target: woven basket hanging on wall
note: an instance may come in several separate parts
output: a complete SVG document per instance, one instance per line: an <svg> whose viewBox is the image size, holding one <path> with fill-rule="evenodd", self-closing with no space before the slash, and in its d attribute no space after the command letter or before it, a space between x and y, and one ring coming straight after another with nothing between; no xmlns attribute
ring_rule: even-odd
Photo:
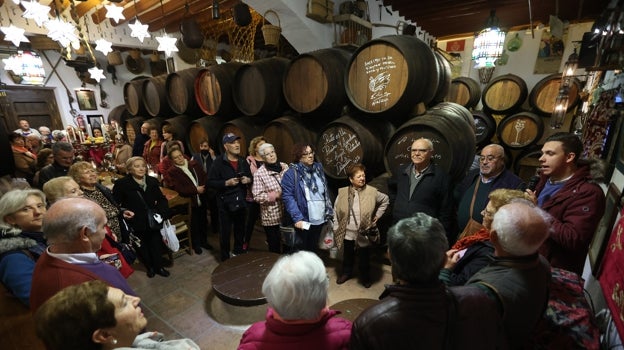
<svg viewBox="0 0 624 350"><path fill-rule="evenodd" d="M264 40L266 45L278 46L281 31L281 23L278 15L275 11L271 10L267 10L263 16L263 22L262 31ZM266 24L266 16L270 13L274 14L278 21L278 25Z"/></svg>

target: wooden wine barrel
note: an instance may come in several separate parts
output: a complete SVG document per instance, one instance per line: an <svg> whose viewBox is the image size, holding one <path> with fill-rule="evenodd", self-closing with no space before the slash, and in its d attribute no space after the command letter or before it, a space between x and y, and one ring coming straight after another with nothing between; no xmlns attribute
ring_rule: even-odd
<svg viewBox="0 0 624 350"><path fill-rule="evenodd" d="M374 176L384 172L384 144L394 132L394 126L388 121L365 119L356 119L350 116L343 116L329 123L319 135L316 147L316 157L322 163L327 176L336 179L347 179L346 172L351 165L361 163L365 164L369 173Z"/></svg>
<svg viewBox="0 0 624 350"><path fill-rule="evenodd" d="M215 115L224 116L241 115L234 102L233 95L233 84L236 72L243 64L236 62L229 62L227 63L210 66L200 71L197 75L194 86L196 101L201 111L210 116Z"/></svg>
<svg viewBox="0 0 624 350"><path fill-rule="evenodd" d="M474 79L467 77L459 77L452 80L448 95L445 100L451 102L457 103L469 109L476 107L481 98L481 89L479 83Z"/></svg>
<svg viewBox="0 0 624 350"><path fill-rule="evenodd" d="M223 136L228 133L233 133L236 135L241 137L240 142L241 151L240 154L243 158L247 156L249 141L254 137L262 135L262 127L259 120L257 118L245 117L241 117L225 122L222 126L218 134L218 140L220 144Z"/></svg>
<svg viewBox="0 0 624 350"><path fill-rule="evenodd" d="M387 143L385 149L385 167L388 172L396 172L402 164L411 163L410 154L410 148L414 140L421 138L428 138L434 143L434 152L433 159L435 163L447 172L454 182L460 181L473 162L475 149L475 142L474 131L462 117L457 115L451 109L442 114L443 110L439 110L434 114L426 114L412 118L401 126Z"/></svg>
<svg viewBox="0 0 624 350"><path fill-rule="evenodd" d="M482 101L484 109L493 113L500 114L508 114L512 113L520 108L526 99L528 94L527 86L524 80L519 76L511 74L507 74L495 78L487 85L483 92Z"/></svg>
<svg viewBox="0 0 624 350"><path fill-rule="evenodd" d="M427 114L434 115L438 115L445 116L450 113L452 115L459 117L467 123L474 132L476 132L476 128L474 118L472 114L469 110L462 106L456 103L452 102L441 102L436 105L426 110Z"/></svg>
<svg viewBox="0 0 624 350"><path fill-rule="evenodd" d="M436 67L438 71L438 87L434 96L430 104L434 105L444 101L449 92L451 84L451 66L447 59L443 55L437 51L434 51L435 58L437 63Z"/></svg>
<svg viewBox="0 0 624 350"><path fill-rule="evenodd" d="M288 59L277 57L273 57L252 62L244 65L237 70L234 81L233 88L233 96L235 104L242 113L247 116L271 116L280 115L286 110L287 106L283 93L283 77L289 61Z"/></svg>
<svg viewBox="0 0 624 350"><path fill-rule="evenodd" d="M527 112L521 112L503 118L499 124L497 130L497 135L501 144L512 149L520 149L537 143L541 138L544 131L544 124L542 118L533 113Z"/></svg>
<svg viewBox="0 0 624 350"><path fill-rule="evenodd" d="M492 138L496 133L496 122L494 118L490 115L482 111L472 111L472 115L474 119L475 128L475 132L476 142L477 146L481 147L485 146L490 143Z"/></svg>
<svg viewBox="0 0 624 350"><path fill-rule="evenodd" d="M331 115L339 115L342 109L348 102L344 84L345 71L350 57L350 52L337 48L327 48L299 55L291 61L287 68L284 76L283 91L286 101L292 109L300 113L322 116Z"/></svg>
<svg viewBox="0 0 624 350"><path fill-rule="evenodd" d="M266 124L262 134L268 143L273 144L279 160L283 162L289 163L293 161L291 154L294 144L302 142L315 145L317 140L318 134L311 126L309 122L307 124L303 119L292 116L285 116L275 119Z"/></svg>
<svg viewBox="0 0 624 350"><path fill-rule="evenodd" d="M223 126L224 120L214 116L206 116L198 119L192 120L188 128L187 135L187 144L191 153L198 153L200 150L199 146L203 139L208 139L210 147L214 150L216 154L221 154L223 150L223 147L220 139L218 139L219 130Z"/></svg>
<svg viewBox="0 0 624 350"><path fill-rule="evenodd" d="M143 79L133 80L124 84L123 93L125 104L130 114L135 116L140 115L146 115L146 110L143 101L143 81L147 78L141 78Z"/></svg>
<svg viewBox="0 0 624 350"><path fill-rule="evenodd" d="M167 94L166 85L167 75L164 74L159 76L154 77L143 80L143 93L142 95L143 103L148 114L153 117L163 117L172 115L173 113L167 100Z"/></svg>
<svg viewBox="0 0 624 350"><path fill-rule="evenodd" d="M345 84L348 97L355 107L366 113L388 116L404 116L409 114L419 102L427 104L435 97L438 88L439 80L436 57L428 44L413 36L391 35L372 40L359 47L352 56L348 65Z"/></svg>
<svg viewBox="0 0 624 350"><path fill-rule="evenodd" d="M122 120L126 120L133 117L129 112L127 109L125 104L122 104L117 106L110 110L110 111L106 119L109 124L113 121L117 123L120 127L123 125Z"/></svg>
<svg viewBox="0 0 624 350"><path fill-rule="evenodd" d="M561 88L561 74L552 74L539 81L533 88L529 96L529 104L536 113L546 117L552 116L555 106L555 102ZM568 98L569 103L568 104L567 112L571 111L580 101L580 97L581 85L578 79L574 78L570 79Z"/></svg>
<svg viewBox="0 0 624 350"><path fill-rule="evenodd" d="M180 141L184 143L186 139L188 141L187 133L192 119L185 115L180 115L164 120L161 127L165 125L168 125L173 128L173 134L175 135L175 139ZM184 145L186 151L190 153L188 144Z"/></svg>
<svg viewBox="0 0 624 350"><path fill-rule="evenodd" d="M521 151L515 158L513 167L514 173L518 175L521 179L528 183L531 177L535 175L537 170L540 166L539 158L540 158L542 154L541 150L541 146L536 145L528 147L527 149Z"/></svg>
<svg viewBox="0 0 624 350"><path fill-rule="evenodd" d="M131 118L124 120L126 122L120 121L120 127L123 129L128 140L128 143L132 145L133 144L137 134L140 134L141 130L140 129L146 118L140 117L134 117L136 118Z"/></svg>
<svg viewBox="0 0 624 350"><path fill-rule="evenodd" d="M176 114L185 114L192 118L201 117L202 115L195 98L195 82L197 75L203 68L189 68L180 71L171 73L167 76L166 83L166 95L171 111Z"/></svg>

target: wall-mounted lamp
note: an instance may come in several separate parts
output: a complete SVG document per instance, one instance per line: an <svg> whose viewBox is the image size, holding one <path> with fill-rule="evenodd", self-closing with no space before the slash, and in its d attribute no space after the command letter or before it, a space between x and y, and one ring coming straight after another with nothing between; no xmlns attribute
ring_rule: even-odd
<svg viewBox="0 0 624 350"><path fill-rule="evenodd" d="M220 17L219 4L218 0L213 0L212 7L212 19L219 19Z"/></svg>
<svg viewBox="0 0 624 350"><path fill-rule="evenodd" d="M506 33L499 28L498 20L495 14L495 10L492 10L489 17L486 22L485 28L478 33L475 38L472 55L472 59L475 60L475 66L479 71L479 77L482 84L488 83L492 76L495 66L496 60L502 56L504 43Z"/></svg>

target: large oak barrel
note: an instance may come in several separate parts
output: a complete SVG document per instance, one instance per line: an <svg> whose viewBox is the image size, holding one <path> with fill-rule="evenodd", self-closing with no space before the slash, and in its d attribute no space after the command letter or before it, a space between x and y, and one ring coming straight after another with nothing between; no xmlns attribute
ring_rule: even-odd
<svg viewBox="0 0 624 350"><path fill-rule="evenodd" d="M220 143L224 134L233 133L241 138L240 143L241 150L240 155L246 158L248 149L249 141L254 137L262 135L262 127L258 119L249 117L241 117L225 122L219 131L218 138Z"/></svg>
<svg viewBox="0 0 624 350"><path fill-rule="evenodd" d="M415 117L409 120L398 129L387 143L385 149L385 165L388 172L396 172L402 164L410 163L410 148L414 140L421 138L429 138L434 144L434 153L433 158L436 164L446 171L454 182L460 181L473 162L475 149L475 140L474 129L466 122L464 118L451 109L440 109Z"/></svg>
<svg viewBox="0 0 624 350"><path fill-rule="evenodd" d="M188 139L187 134L188 130L191 120L188 116L184 115L179 115L174 117L164 120L161 127L165 125L169 125L173 130L173 134L176 140L179 140L184 143L184 141ZM185 144L185 150L187 153L189 148L187 144Z"/></svg>
<svg viewBox="0 0 624 350"><path fill-rule="evenodd" d="M176 114L185 114L192 118L201 117L200 111L195 98L195 80L201 68L189 68L180 71L171 73L167 76L166 83L166 96L171 110Z"/></svg>
<svg viewBox="0 0 624 350"><path fill-rule="evenodd" d="M106 119L108 123L114 122L121 127L125 124L122 122L133 117L129 112L127 109L125 104L122 104L117 106L110 110L110 111Z"/></svg>
<svg viewBox="0 0 624 350"><path fill-rule="evenodd" d="M221 141L218 137L220 128L223 126L224 120L214 116L206 116L195 120L190 123L187 134L187 144L191 153L198 153L200 144L203 139L208 139L210 147L218 154L222 153L223 148Z"/></svg>
<svg viewBox="0 0 624 350"><path fill-rule="evenodd" d="M446 100L447 101L457 103L469 109L476 107L481 98L481 89L479 83L473 79L468 77L458 77L452 80Z"/></svg>
<svg viewBox="0 0 624 350"><path fill-rule="evenodd" d="M556 100L561 88L561 74L552 74L539 81L533 88L529 96L529 104L536 113L546 117L551 116L554 110ZM575 78L570 78L568 97L568 105L567 112L571 111L580 102L580 96L579 94L581 90L580 82Z"/></svg>
<svg viewBox="0 0 624 350"><path fill-rule="evenodd" d="M305 143L315 145L319 134L311 127L310 122L291 116L284 116L275 119L266 124L264 128L263 135L267 142L273 144L279 160L283 162L289 163L293 161L291 153L295 143Z"/></svg>
<svg viewBox="0 0 624 350"><path fill-rule="evenodd" d="M164 74L159 76L154 77L143 80L143 93L142 97L144 105L148 114L153 117L162 117L171 115L172 113L167 100L167 94L166 85L167 75Z"/></svg>
<svg viewBox="0 0 624 350"><path fill-rule="evenodd" d="M236 62L229 62L227 63L210 66L200 71L197 75L194 85L196 101L200 109L209 116L216 115L227 117L241 115L234 102L233 95L233 84L237 70L244 64Z"/></svg>
<svg viewBox="0 0 624 350"><path fill-rule="evenodd" d="M523 180L528 183L531 177L535 175L540 166L539 158L540 158L542 154L541 150L541 146L533 145L521 151L516 157L514 161L514 165L513 169L515 174L516 174Z"/></svg>
<svg viewBox="0 0 624 350"><path fill-rule="evenodd" d="M519 112L519 113L505 117L500 122L497 129L497 135L501 144L512 149L520 149L537 143L541 138L544 131L544 126L542 118L533 113L527 112Z"/></svg>
<svg viewBox="0 0 624 350"><path fill-rule="evenodd" d="M233 93L234 101L239 110L247 116L272 116L281 115L286 108L286 104L283 92L283 77L289 61L288 59L277 57L273 57L252 62L244 65L237 70L233 86Z"/></svg>
<svg viewBox="0 0 624 350"><path fill-rule="evenodd" d="M322 116L331 115L339 115L343 108L348 102L344 84L345 70L350 57L350 52L337 48L328 48L302 54L293 59L288 66L284 75L283 92L288 105L294 110L300 113Z"/></svg>
<svg viewBox="0 0 624 350"><path fill-rule="evenodd" d="M495 78L487 85L483 92L482 101L484 109L497 114L507 114L512 113L520 108L526 99L528 94L527 86L524 80L519 76L511 74L507 74Z"/></svg>
<svg viewBox="0 0 624 350"><path fill-rule="evenodd" d="M137 134L138 134L142 131L140 129L145 120L143 117L135 117L133 118L129 118L124 121L121 121L120 124L121 128L123 129L128 140L128 143L132 145L133 144Z"/></svg>
<svg viewBox="0 0 624 350"><path fill-rule="evenodd" d="M436 57L428 44L413 36L393 35L372 40L359 47L350 59L345 80L347 95L356 108L366 113L375 114L381 114L391 117L403 117L409 114L420 101L427 104L434 98L437 91L439 80Z"/></svg>
<svg viewBox="0 0 624 350"><path fill-rule="evenodd" d="M496 133L496 120L489 114L482 111L472 111L472 115L474 119L475 128L475 132L476 142L479 147L485 146L490 143L491 139Z"/></svg>
<svg viewBox="0 0 624 350"><path fill-rule="evenodd" d="M433 51L437 62L436 66L438 73L438 87L431 103L432 104L436 104L444 101L449 92L451 83L451 66L449 62L442 54L437 51Z"/></svg>
<svg viewBox="0 0 624 350"><path fill-rule="evenodd" d="M336 179L347 179L346 172L351 165L358 163L363 163L371 175L375 176L385 171L384 164L384 145L394 132L394 128L390 122L383 120L358 119L348 116L343 116L329 123L319 135L316 148L316 156L323 165L326 176Z"/></svg>
<svg viewBox="0 0 624 350"><path fill-rule="evenodd" d="M146 114L146 110L143 101L143 81L147 78L142 78L133 80L124 84L123 93L125 105L131 115L137 116L137 115L141 116Z"/></svg>

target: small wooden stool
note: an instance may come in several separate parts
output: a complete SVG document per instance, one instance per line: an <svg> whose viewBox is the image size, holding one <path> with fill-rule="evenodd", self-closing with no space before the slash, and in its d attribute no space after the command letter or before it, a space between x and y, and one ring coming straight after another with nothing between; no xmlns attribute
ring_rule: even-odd
<svg viewBox="0 0 624 350"><path fill-rule="evenodd" d="M272 252L252 252L233 257L221 263L212 273L212 283L213 289L218 297L225 302L233 305L242 306L247 306L258 305L266 303L266 299L262 293L262 285L266 276L280 255Z"/></svg>
<svg viewBox="0 0 624 350"><path fill-rule="evenodd" d="M360 298L350 299L341 301L330 306L329 308L335 310L342 312L336 316L349 320L353 322L359 315L363 311L369 307L378 303L380 301L375 299Z"/></svg>

